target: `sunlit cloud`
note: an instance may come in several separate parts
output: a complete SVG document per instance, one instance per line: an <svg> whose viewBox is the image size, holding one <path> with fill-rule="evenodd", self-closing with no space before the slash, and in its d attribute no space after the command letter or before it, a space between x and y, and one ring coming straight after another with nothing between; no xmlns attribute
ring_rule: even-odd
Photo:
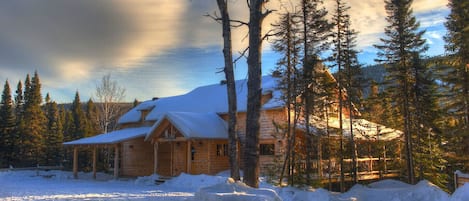
<svg viewBox="0 0 469 201"><path fill-rule="evenodd" d="M83 91L83 95L92 96L95 82L108 73L113 73L123 85L127 85L130 99L134 97L173 95L183 93L201 84L213 83L224 76L214 75L223 64L221 56L222 44L222 25L203 15L218 13L218 8L215 1L197 0L79 0L16 0L14 1L0 1L0 70L0 81L9 79L11 85L37 70L41 77L45 91L55 91L59 95L73 94L77 90ZM378 43L386 25L384 5L384 1L365 0L349 2L353 28L358 31L358 48L364 50L368 53L373 51L372 45ZM446 9L447 0L414 0L413 8L422 27L441 26L447 16L440 11ZM278 18L278 14L288 9L296 9L299 1L280 0L268 2L267 8L278 10L264 20L263 34L267 33ZM246 22L250 21L248 8L245 0L229 0L230 18ZM233 51L236 55L248 46L247 27L243 26L232 30ZM424 36L431 42L441 40L442 32L430 31ZM187 50L192 51L208 51L203 54L190 55L179 50ZM271 51L269 42L264 42L264 51ZM325 7L330 9L334 6L332 1L326 1ZM275 63L275 58L270 58L270 64ZM193 77L194 71L199 72ZM207 58L192 58L202 56Z"/></svg>

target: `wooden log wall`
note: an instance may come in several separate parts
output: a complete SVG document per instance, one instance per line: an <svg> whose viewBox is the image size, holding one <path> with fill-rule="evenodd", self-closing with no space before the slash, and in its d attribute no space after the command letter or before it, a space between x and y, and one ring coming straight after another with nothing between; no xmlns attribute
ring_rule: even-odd
<svg viewBox="0 0 469 201"><path fill-rule="evenodd" d="M143 137L137 138L127 141L123 142L121 147L122 151L121 164L121 176L142 176L151 175L154 170L154 152L153 145L149 142L145 142Z"/></svg>

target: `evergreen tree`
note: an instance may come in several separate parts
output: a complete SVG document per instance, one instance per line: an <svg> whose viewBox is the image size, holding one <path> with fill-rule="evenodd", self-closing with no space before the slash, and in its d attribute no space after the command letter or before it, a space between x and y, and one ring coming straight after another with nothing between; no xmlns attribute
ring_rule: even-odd
<svg viewBox="0 0 469 201"><path fill-rule="evenodd" d="M19 81L17 85L17 88L15 92L15 111L16 121L15 132L14 132L16 136L15 136L17 140L16 153L17 163L14 165L19 165L20 163L19 158L21 158L24 156L23 153L23 136L21 135L23 132L25 125L23 116L24 112L24 101L23 86L21 81Z"/></svg>
<svg viewBox="0 0 469 201"><path fill-rule="evenodd" d="M285 159L282 168L279 183L282 183L285 170L288 175L288 181L292 186L294 183L294 179L293 175L295 166L293 165L295 140L296 136L294 132L298 118L299 111L298 110L298 103L296 98L299 94L295 87L297 79L294 73L298 73L297 69L300 62L300 47L301 43L299 35L299 24L298 15L288 12L280 15L280 19L278 23L274 25L276 34L276 38L273 43L273 49L282 55L277 64L276 70L273 74L279 74L280 78L279 89L284 91L283 98L287 107L287 121L285 137L288 141L287 148L285 155Z"/></svg>
<svg viewBox="0 0 469 201"><path fill-rule="evenodd" d="M443 171L447 162L444 158L441 143L441 131L438 124L441 118L442 113L439 106L437 94L437 85L434 79L434 75L429 70L427 65L415 53L412 64L413 83L412 96L412 114L411 112L412 125L411 129L415 135L413 136L413 140L415 147L414 156L416 164L417 176L420 180L426 179L439 186L442 188L446 188L446 184L449 176Z"/></svg>
<svg viewBox="0 0 469 201"><path fill-rule="evenodd" d="M465 0L449 0L448 7L452 10L447 19L445 25L447 29L447 34L444 38L446 42L445 48L449 56L448 68L444 69L444 77L441 79L446 83L447 89L446 110L450 118L448 118L446 133L450 134L449 138L451 142L456 142L455 144L451 143L451 146L447 148L449 152L460 153L469 153L469 2ZM463 156L455 160L454 164L465 171L469 171L469 157ZM462 167L456 164L464 164ZM455 146L459 144L462 146Z"/></svg>
<svg viewBox="0 0 469 201"><path fill-rule="evenodd" d="M62 146L63 140L63 133L62 122L60 118L59 111L58 107L56 102L51 101L49 94L47 94L45 99L46 103L44 110L45 110L45 114L47 119L47 127L45 135L45 151L44 156L46 165L57 165L61 164L63 156L63 150Z"/></svg>
<svg viewBox="0 0 469 201"><path fill-rule="evenodd" d="M336 7L333 19L335 26L333 56L334 63L333 67L337 67L337 80L339 95L339 116L340 132L343 132L342 126L343 118L342 111L343 113L343 108L348 108L350 129L349 131L351 135L350 142L352 161L352 179L355 184L357 181L357 172L356 147L352 125L354 109L354 103L359 103L361 92L361 82L362 84L360 66L357 58L356 43L356 38L357 32L351 29L350 17L347 13L349 7L341 0L336 0ZM341 174L341 183L343 182L342 173ZM343 94L344 88L347 93ZM347 100L343 100L346 96ZM343 143L341 138L341 144ZM343 149L341 145L341 150Z"/></svg>
<svg viewBox="0 0 469 201"><path fill-rule="evenodd" d="M73 133L75 130L73 120L72 112L69 110L65 109L64 105L62 105L59 110L60 116L59 121L60 119L63 131L63 140L64 142L68 142L74 140L75 140L74 137ZM72 150L70 149L64 149L64 163L63 165L68 168L72 168L73 154Z"/></svg>
<svg viewBox="0 0 469 201"><path fill-rule="evenodd" d="M413 57L426 51L427 47L423 38L424 31L418 31L419 25L412 13L411 4L413 0L385 0L385 8L388 15L386 18L388 24L385 29L386 38L381 38L382 45L374 45L379 49L377 61L386 63L386 69L388 73L387 79L391 98L399 109L397 114L401 117L403 122L400 126L404 133L405 137L405 151L408 182L413 184L415 180L413 153L411 122L412 76L411 70Z"/></svg>
<svg viewBox="0 0 469 201"><path fill-rule="evenodd" d="M69 131L72 138L72 140L80 139L85 137L89 134L87 130L87 123L85 113L83 110L78 90L75 95L75 97L71 107L71 121L69 127ZM87 152L80 152L78 157L84 160L79 161L79 165L80 169L86 170L90 170L91 169L90 158L91 152L90 154L88 149Z"/></svg>
<svg viewBox="0 0 469 201"><path fill-rule="evenodd" d="M306 137L305 148L306 153L305 157L306 165L306 184L312 184L311 174L313 173L312 167L313 149L313 135L309 124L310 120L310 116L314 114L314 110L321 106L315 105L315 90L318 88L316 72L321 71L322 63L321 54L329 50L329 38L331 35L332 24L328 22L326 9L322 6L323 2L322 0L302 0L301 5L302 29L303 52L302 67L302 79L300 87L302 87L303 94L301 95L304 107L305 133Z"/></svg>
<svg viewBox="0 0 469 201"><path fill-rule="evenodd" d="M43 153L44 145L44 136L45 131L46 119L43 111L41 107L42 100L41 91L41 86L39 77L37 71L29 82L29 74L27 77L25 84L25 91L24 98L25 96L24 115L24 128L22 129L21 136L23 148L22 152L25 163L24 165L30 166L39 164L44 161L41 161Z"/></svg>
<svg viewBox="0 0 469 201"><path fill-rule="evenodd" d="M15 129L16 121L14 113L14 107L9 84L7 79L5 83L1 99L0 106L0 163L0 167L6 167L12 165L16 162L16 156L17 152L16 148L18 139L16 136Z"/></svg>
<svg viewBox="0 0 469 201"><path fill-rule="evenodd" d="M133 104L133 108L140 104L140 102L136 99L134 99Z"/></svg>
<svg viewBox="0 0 469 201"><path fill-rule="evenodd" d="M72 117L71 122L72 125L68 128L70 128L71 140L74 140L79 139L85 137L86 129L86 124L85 113L83 112L82 105L80 101L80 98L78 90L75 95L75 97L71 107L71 113Z"/></svg>
<svg viewBox="0 0 469 201"><path fill-rule="evenodd" d="M98 109L92 100L93 99L89 99L86 105L85 117L86 123L86 130L85 137L95 136L101 132L100 129L98 122Z"/></svg>

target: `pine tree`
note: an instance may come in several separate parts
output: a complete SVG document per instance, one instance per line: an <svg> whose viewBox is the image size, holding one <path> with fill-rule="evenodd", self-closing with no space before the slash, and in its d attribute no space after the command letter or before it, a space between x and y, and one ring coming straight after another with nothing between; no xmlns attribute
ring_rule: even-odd
<svg viewBox="0 0 469 201"><path fill-rule="evenodd" d="M100 133L101 132L100 129L98 122L98 109L92 100L93 99L89 99L86 105L85 117L86 123L86 130L85 137L89 137L94 136Z"/></svg>
<svg viewBox="0 0 469 201"><path fill-rule="evenodd" d="M411 4L413 0L385 0L385 8L388 15L386 18L388 24L385 30L386 38L381 38L382 45L374 45L379 49L377 61L386 63L386 69L388 73L387 79L389 86L389 90L391 97L399 108L398 115L402 118L403 122L399 128L402 128L405 136L406 164L408 182L413 184L415 180L412 140L411 119L412 77L411 70L412 60L416 54L420 54L426 51L427 47L423 38L424 31L418 31L419 25L412 13Z"/></svg>
<svg viewBox="0 0 469 201"><path fill-rule="evenodd" d="M41 107L42 100L41 91L41 85L39 77L37 71L29 82L29 74L27 77L25 83L25 91L24 98L25 96L24 115L24 128L22 131L21 136L23 148L24 160L28 166L35 165L42 163L42 158L44 146L44 136L45 131L46 119L43 111Z"/></svg>
<svg viewBox="0 0 469 201"><path fill-rule="evenodd" d="M80 98L78 90L75 95L75 97L71 107L71 111L72 119L71 118L72 123L70 131L71 137L72 135L71 140L75 140L78 139L85 137L86 129L86 123L85 114L83 111L82 105L80 101Z"/></svg>
<svg viewBox="0 0 469 201"><path fill-rule="evenodd" d="M323 0L302 0L301 5L302 29L303 50L302 77L301 85L303 92L302 97L304 110L305 130L306 139L305 146L306 153L305 157L306 165L306 184L312 184L311 174L313 173L312 167L313 149L313 138L311 129L309 124L311 115L313 115L315 109L320 107L314 104L316 100L314 92L318 87L317 82L316 72L321 70L322 64L321 54L329 49L330 43L328 42L331 35L332 24L328 22L326 17L328 12L322 6Z"/></svg>
<svg viewBox="0 0 469 201"><path fill-rule="evenodd" d="M277 64L276 70L273 74L277 73L281 76L279 86L278 84L280 90L284 91L283 98L287 107L287 121L285 137L288 141L285 157L279 181L281 185L285 171L288 175L290 185L294 185L294 179L293 175L295 167L292 162L295 149L294 148L296 135L294 131L296 126L296 122L298 122L297 114L299 114L298 110L298 104L296 98L299 94L295 86L297 69L300 62L300 46L301 42L298 34L299 32L299 24L298 15L288 12L280 15L280 19L278 23L274 25L276 34L276 38L273 44L273 49L282 55Z"/></svg>
<svg viewBox="0 0 469 201"><path fill-rule="evenodd" d="M413 57L412 68L413 80L412 99L412 111L411 116L412 122L413 140L415 147L414 156L416 164L417 176L420 180L426 179L439 186L442 188L446 188L446 184L449 176L443 171L447 162L444 158L441 143L441 130L438 124L441 118L442 113L437 99L438 89L434 76L429 69L427 64L422 61L417 54Z"/></svg>
<svg viewBox="0 0 469 201"><path fill-rule="evenodd" d="M0 106L0 145L1 149L0 150L0 167L6 167L10 165L14 165L16 161L16 156L17 152L16 148L18 139L16 137L15 129L16 121L14 113L14 107L9 84L7 79L5 83L1 99Z"/></svg>
<svg viewBox="0 0 469 201"><path fill-rule="evenodd" d="M86 137L88 131L87 130L87 124L85 114L83 110L78 90L75 95L75 97L71 107L71 121L69 126L68 124L70 130L68 131L71 136L71 140L75 140L80 139ZM79 166L81 169L88 170L91 168L91 164L89 163L90 153L81 151L78 157L84 160L81 160Z"/></svg>
<svg viewBox="0 0 469 201"><path fill-rule="evenodd" d="M449 152L460 153L469 153L469 2L464 0L449 0L448 7L452 10L447 19L445 25L447 29L447 34L444 38L446 42L445 48L449 56L448 68L444 69L444 77L441 78L446 84L447 88L446 110L450 118L446 124L450 126L445 131L451 135L449 137L451 141L460 142L461 146L456 146L453 144L448 149ZM469 171L469 157L462 156L453 163L453 164L466 171ZM464 164L462 167L456 164Z"/></svg>
<svg viewBox="0 0 469 201"><path fill-rule="evenodd" d="M24 101L23 86L21 81L19 81L15 93L14 103L16 120L15 125L15 129L14 133L17 140L16 151L16 157L17 161L14 165L20 165L20 163L19 159L23 157L23 139L21 133L23 133L24 127L25 126L24 121Z"/></svg>
<svg viewBox="0 0 469 201"><path fill-rule="evenodd" d="M62 122L60 118L59 111L58 107L56 102L52 101L51 100L49 93L48 93L45 100L46 104L44 109L47 120L47 127L45 135L45 151L44 156L45 160L45 165L59 165L62 163L63 155L63 150L62 146L63 140L63 133Z"/></svg>

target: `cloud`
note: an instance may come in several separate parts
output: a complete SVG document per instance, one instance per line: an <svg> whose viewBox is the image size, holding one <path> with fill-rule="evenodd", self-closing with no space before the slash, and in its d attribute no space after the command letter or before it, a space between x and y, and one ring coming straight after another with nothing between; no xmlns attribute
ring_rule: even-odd
<svg viewBox="0 0 469 201"><path fill-rule="evenodd" d="M193 71L194 65L207 65L211 68L197 67L207 74L196 74L205 79L208 75L217 79L213 74L222 63L222 59L210 63L202 61L220 57L222 48L221 25L204 15L208 13L218 12L216 2L204 0L52 0L17 0L13 1L0 1L0 72L0 80L9 79L11 83L24 79L25 75L38 71L44 86L49 91L55 90L62 94L72 94L77 90L93 90L95 80L99 80L101 76L110 72L118 72L116 78L122 79L124 84L130 85L136 97L136 88L142 84L141 79L157 86L156 80L164 78L170 79L185 79L174 75L182 72ZM352 25L359 33L358 40L359 48L365 49L378 42L386 24L383 1L365 0L363 1L348 1L351 7ZM438 18L437 24L441 24L445 16L440 14L440 9L446 9L447 0L414 0L414 11L419 14L418 19L422 21L422 26L430 26ZM248 22L248 9L245 0L229 0L230 18ZM269 1L267 7L279 10L265 19L263 29L264 33L271 29L270 24L274 23L282 9L278 8L292 7L289 0ZM233 49L235 53L244 49L248 46L247 27L233 29ZM194 86L205 83L176 82L164 79L165 88L145 89L145 94L154 94L158 91L181 92L184 84ZM188 49L192 51L202 51L209 48L209 53L202 56L188 54L180 49ZM269 51L269 44L265 41L263 49ZM334 7L333 2L327 1L327 8ZM82 92L84 96L93 92ZM73 92L65 92L66 87ZM156 69L160 71L156 72L147 69ZM161 61L162 57L171 58ZM142 75L137 72L148 72ZM168 52L177 56L169 56ZM135 72L136 76L128 76Z"/></svg>
<svg viewBox="0 0 469 201"><path fill-rule="evenodd" d="M49 76L56 76L69 81L78 81L90 75L95 69L110 67L126 68L152 54L158 54L178 44L182 18L181 13L186 12L187 4L183 1L162 0L157 2L149 0L116 0L112 1L102 0L85 0L81 1L69 0L45 0L41 1L22 0L2 1L0 5L0 26L3 30L0 34L0 52L8 54L1 54L0 68L19 68L31 71L38 68Z"/></svg>

